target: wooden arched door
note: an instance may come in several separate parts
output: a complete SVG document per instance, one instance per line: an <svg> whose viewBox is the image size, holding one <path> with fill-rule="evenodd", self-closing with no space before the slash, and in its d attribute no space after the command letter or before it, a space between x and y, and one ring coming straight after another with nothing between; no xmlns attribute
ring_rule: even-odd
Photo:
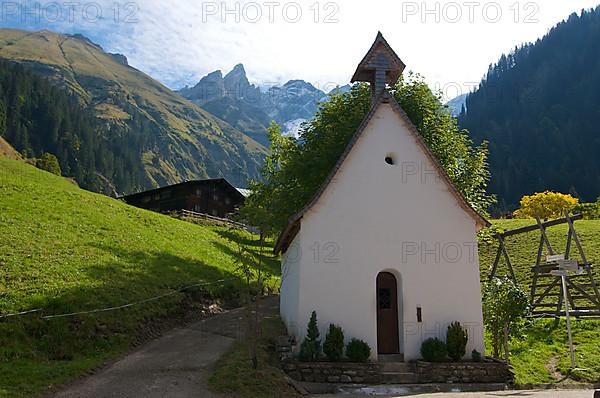
<svg viewBox="0 0 600 398"><path fill-rule="evenodd" d="M386 272L380 272L377 277L376 287L377 295L377 338L378 354L399 354L399 333L398 310L398 295L397 280L393 274Z"/></svg>

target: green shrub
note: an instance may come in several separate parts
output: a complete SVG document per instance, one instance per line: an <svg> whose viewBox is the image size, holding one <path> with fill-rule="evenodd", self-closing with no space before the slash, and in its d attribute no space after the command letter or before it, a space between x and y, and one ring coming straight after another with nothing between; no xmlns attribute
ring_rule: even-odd
<svg viewBox="0 0 600 398"><path fill-rule="evenodd" d="M301 343L300 348L299 357L298 357L300 361L309 362L314 361L319 358L320 354L320 347L314 342L306 339Z"/></svg>
<svg viewBox="0 0 600 398"><path fill-rule="evenodd" d="M521 287L508 277L505 276L500 278L496 277L487 282L484 287L483 304L484 325L491 336L493 352L494 358L499 358L500 349L504 347L504 359L509 361L509 341L511 336L519 333L526 325L525 321L531 310L527 293Z"/></svg>
<svg viewBox="0 0 600 398"><path fill-rule="evenodd" d="M446 344L438 338L430 338L425 340L422 344L421 349L421 354L425 361L430 362L443 362L447 359L448 352Z"/></svg>
<svg viewBox="0 0 600 398"><path fill-rule="evenodd" d="M472 352L472 360L475 362L482 362L483 360L482 354L476 350L474 349Z"/></svg>
<svg viewBox="0 0 600 398"><path fill-rule="evenodd" d="M308 325L307 331L307 335L300 347L299 359L302 361L313 361L317 360L320 356L321 352L321 342L319 338L319 333L317 320L317 316L315 311L313 311L310 319Z"/></svg>
<svg viewBox="0 0 600 398"><path fill-rule="evenodd" d="M371 354L371 349L367 343L359 339L353 338L348 344L346 348L346 355L350 361L355 362L366 362L369 358Z"/></svg>
<svg viewBox="0 0 600 398"><path fill-rule="evenodd" d="M323 347L323 351L327 357L330 361L335 362L340 360L343 354L344 348L344 336L343 331L341 327L336 325L330 324L328 333L326 335L325 341Z"/></svg>
<svg viewBox="0 0 600 398"><path fill-rule="evenodd" d="M59 162L56 156L50 153L45 152L39 159L36 159L35 166L40 169L44 170L56 175L61 176L62 172L60 167Z"/></svg>
<svg viewBox="0 0 600 398"><path fill-rule="evenodd" d="M584 219L600 219L600 201L592 203L581 203L575 206L572 211L575 215L579 213L583 215Z"/></svg>
<svg viewBox="0 0 600 398"><path fill-rule="evenodd" d="M448 356L455 361L459 361L466 353L466 347L468 339L468 335L466 330L462 326L459 322L454 322L448 326L446 343L448 352Z"/></svg>

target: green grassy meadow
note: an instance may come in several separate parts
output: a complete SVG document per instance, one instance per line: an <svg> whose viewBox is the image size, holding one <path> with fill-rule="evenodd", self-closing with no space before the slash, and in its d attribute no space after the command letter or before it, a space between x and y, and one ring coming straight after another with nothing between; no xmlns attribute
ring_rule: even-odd
<svg viewBox="0 0 600 398"><path fill-rule="evenodd" d="M132 207L114 199L82 190L67 180L36 169L22 162L0 158L0 315L35 309L43 311L22 316L0 319L0 397L26 397L47 391L49 387L69 380L124 352L153 324L182 316L184 312L198 308L201 300L220 299L236 302L241 287L236 280L189 290L129 308L108 312L54 319L42 320L41 316L90 310L121 305L172 292L187 285L236 278L238 244L233 241L240 242L254 253L258 252L256 237L249 234L238 234L225 227L198 225ZM275 258L269 257L266 267L273 287L278 285L279 264Z"/></svg>
<svg viewBox="0 0 600 398"><path fill-rule="evenodd" d="M235 281L183 291L158 300L115 311L44 320L40 316L83 311L120 305L175 291L184 286L236 277L238 241L255 254L258 250L256 236L236 234L226 227L194 224L128 206L120 201L82 190L67 180L39 170L23 162L0 158L0 315L35 309L42 311L22 316L0 319L0 397L29 397L44 393L50 388L70 380L125 352L143 336L146 329L169 319L177 319L192 310L200 310L202 299L219 299L236 302L241 286ZM524 335L511 341L512 363L519 384L560 382L568 374L569 360L564 320L555 328L552 320L535 320ZM572 373L572 379L588 382L598 382L600 377L600 321L576 321L574 325L577 365L586 369ZM532 232L507 239L507 245L521 285L529 291L530 269L535 259L539 235ZM600 258L600 221L584 220L575 224L589 260L596 264ZM496 242L480 244L482 280L486 280L496 251ZM224 375L242 366L243 341L218 367ZM566 239L566 226L549 228L549 236L557 252L563 252ZM279 265L277 258L269 257L266 265L271 287L277 289ZM511 229L532 223L527 220L501 220L494 223L498 228ZM263 376L272 379L274 370L269 368ZM253 391L250 385L244 387L245 391ZM507 273L503 265L498 273ZM218 391L218 381L212 380Z"/></svg>
<svg viewBox="0 0 600 398"><path fill-rule="evenodd" d="M524 335L511 342L511 360L518 384L535 384L579 381L594 383L600 382L600 320L573 320L573 334L575 345L576 366L585 370L577 370L572 373L570 379L564 380L569 373L570 364L566 324L563 318L556 328L552 319L535 319L530 325ZM506 244L517 278L524 289L529 294L532 278L531 268L535 263L540 236L539 232L531 232L506 238ZM580 239L587 259L593 264L600 264L600 220L581 220L575 222L575 228ZM481 281L487 280L496 254L497 242L493 241L489 243L480 243ZM566 245L568 226L564 224L547 229L548 236L556 253L564 253ZM535 220L498 220L493 222L495 227L504 230L515 229L526 225L535 224ZM498 275L509 275L503 259L498 270ZM579 259L574 242L571 249L571 258ZM490 344L487 351L492 352Z"/></svg>

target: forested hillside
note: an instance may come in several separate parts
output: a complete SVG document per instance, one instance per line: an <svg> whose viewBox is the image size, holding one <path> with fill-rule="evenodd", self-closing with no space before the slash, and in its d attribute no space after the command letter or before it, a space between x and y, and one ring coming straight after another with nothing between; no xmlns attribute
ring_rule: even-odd
<svg viewBox="0 0 600 398"><path fill-rule="evenodd" d="M92 190L110 192L110 184L104 184L99 175L104 176L115 185L125 190L134 189L136 180L141 183L144 179L141 148L152 144L153 136L147 132L143 123L136 125L128 135L116 134L109 125L102 124L94 116L92 112L84 109L75 97L60 89L53 86L45 79L38 76L21 65L0 60L0 136L4 138L26 157L39 157L44 152L50 152L58 157L63 175L75 178L83 188Z"/></svg>
<svg viewBox="0 0 600 398"><path fill-rule="evenodd" d="M549 189L575 194L585 201L595 200L600 193L600 107L600 8L572 15L534 44L527 44L500 58L497 64L492 66L476 91L467 97L466 106L459 118L460 125L470 131L475 141L489 140L491 181L491 191L499 195L499 209L514 209L522 195Z"/></svg>
<svg viewBox="0 0 600 398"><path fill-rule="evenodd" d="M0 29L0 58L18 63L46 79L54 86L65 91L66 97L42 87L40 82L33 83L31 76L24 77L18 90L22 98L14 97L10 99L12 104L18 104L20 115L8 115L13 119L15 130L6 132L7 141L18 150L35 155L42 151L55 152L65 172L87 188L108 193L130 193L146 188L165 185L191 179L211 177L227 177L238 185L244 185L248 177L256 176L267 149L223 121L215 117L128 64L124 56L106 53L102 48L80 35L62 35L48 31L31 31ZM26 96L40 87L43 93ZM7 108L10 114L16 110ZM2 94L10 97L11 93Z"/></svg>

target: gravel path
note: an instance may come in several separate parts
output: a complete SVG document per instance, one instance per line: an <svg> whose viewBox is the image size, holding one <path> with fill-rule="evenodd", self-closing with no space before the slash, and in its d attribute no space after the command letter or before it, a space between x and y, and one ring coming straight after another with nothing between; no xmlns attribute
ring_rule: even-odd
<svg viewBox="0 0 600 398"><path fill-rule="evenodd" d="M143 346L131 354L98 373L77 382L54 395L55 398L168 398L217 398L207 388L207 381L216 360L230 348L235 341L243 336L245 324L243 309L237 309L173 330L162 337ZM274 314L278 312L278 296L262 300L261 313Z"/></svg>

